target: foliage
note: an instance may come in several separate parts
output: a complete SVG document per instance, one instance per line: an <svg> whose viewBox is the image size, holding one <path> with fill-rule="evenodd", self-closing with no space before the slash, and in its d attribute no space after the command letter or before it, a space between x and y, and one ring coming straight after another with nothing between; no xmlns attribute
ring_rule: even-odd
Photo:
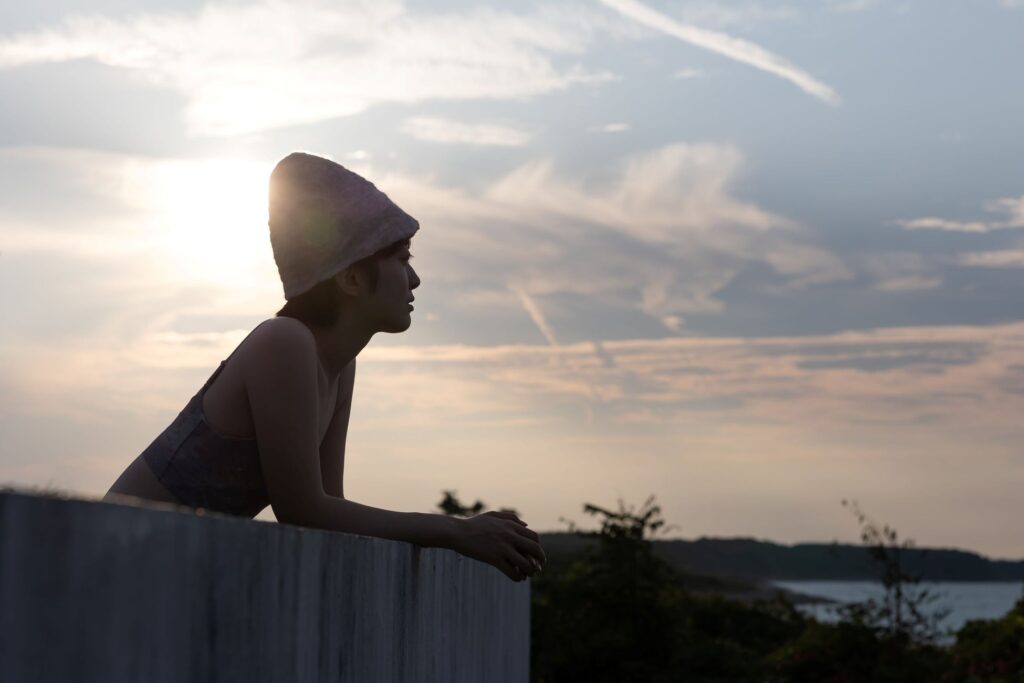
<svg viewBox="0 0 1024 683"><path fill-rule="evenodd" d="M861 526L861 538L879 572L879 580L885 592L882 601L871 599L843 606L840 610L843 620L854 624L882 630L889 636L903 635L911 641L921 643L935 643L943 634L939 624L949 615L949 608L938 608L934 603L941 597L921 585L922 575L907 571L904 560L905 552L915 546L911 539L901 541L896 530L888 525L881 525L868 517L855 501L843 500L842 504L853 512Z"/></svg>
<svg viewBox="0 0 1024 683"><path fill-rule="evenodd" d="M468 517L476 515L486 511L487 507L485 503L478 499L470 506L465 505L458 499L456 490L443 490L444 498L436 505L443 514L451 516ZM517 514L515 509L502 507L498 511Z"/></svg>
<svg viewBox="0 0 1024 683"><path fill-rule="evenodd" d="M714 596L691 595L684 590L680 576L652 553L651 537L665 528L660 509L651 497L637 510L620 503L615 511L587 503L584 512L601 518L600 531L576 533L597 539L558 575L544 574L533 582L532 656L534 681L732 681L761 680L764 658L800 632L806 619L784 602L752 606Z"/></svg>
<svg viewBox="0 0 1024 683"><path fill-rule="evenodd" d="M600 532L577 532L584 536L596 537L599 543L584 550L580 558L559 575L534 581L533 632L535 681L584 680L657 680L658 671L664 670L670 658L675 607L681 597L671 580L671 570L651 553L648 537L664 525L659 508L649 499L638 513L620 503L618 512L614 512L589 504L584 506L585 513L603 516Z"/></svg>
<svg viewBox="0 0 1024 683"><path fill-rule="evenodd" d="M443 491L444 497L438 504L438 508L446 515L463 517L476 515L482 512L486 507L484 502L478 499L472 506L466 506L461 503L457 497L457 492L452 490Z"/></svg>
<svg viewBox="0 0 1024 683"><path fill-rule="evenodd" d="M532 680L538 683L573 681L740 683L748 681L762 683L916 683L920 681L980 683L1024 683L1024 598L1004 619L988 622L971 622L961 629L953 646L937 645L937 629L924 611L935 599L918 585L920 578L905 570L904 552L913 542L901 540L894 529L874 523L850 503L862 525L862 539L878 567L886 595L883 600L848 608L839 623L822 623L802 614L781 596L772 601L749 602L687 591L685 586L702 584L675 570L653 553L652 539L667 528L653 496L636 509L619 501L617 510L586 503L582 510L600 521L598 531L581 531L570 522L570 531L587 540L571 558L549 566L532 583L531 653ZM454 491L447 491L438 507L447 514L477 514L487 507L479 499L471 507L460 503Z"/></svg>
<svg viewBox="0 0 1024 683"><path fill-rule="evenodd" d="M951 649L953 664L945 680L969 683L979 683L983 681L995 683L1024 683L1024 597L1021 597L1010 612L1000 619L988 621L980 620L971 621L964 625L957 634L956 642Z"/></svg>
<svg viewBox="0 0 1024 683"><path fill-rule="evenodd" d="M819 681L833 683L875 682L880 683L914 683L937 680L946 667L944 652L935 645L915 643L904 632L886 633L862 622L850 621L828 624L809 620L799 636L782 647L770 657L766 667L773 675L770 680L783 681Z"/></svg>

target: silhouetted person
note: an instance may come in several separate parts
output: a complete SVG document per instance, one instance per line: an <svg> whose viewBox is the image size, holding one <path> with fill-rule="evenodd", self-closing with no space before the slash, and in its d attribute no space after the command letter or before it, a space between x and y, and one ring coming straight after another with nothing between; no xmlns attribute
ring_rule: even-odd
<svg viewBox="0 0 1024 683"><path fill-rule="evenodd" d="M413 293L421 282L410 262L410 241L420 225L371 183L330 160L297 152L280 161L270 176L269 219L271 243L287 302L274 318L261 322L217 369L176 418L117 479L104 500L128 496L253 517L270 504L279 522L449 548L497 567L515 581L533 575L546 560L536 535L513 513L491 512L464 519L435 514L396 512L362 505L344 498L343 479L345 445L356 367L356 356L377 332L404 332L411 324Z"/></svg>

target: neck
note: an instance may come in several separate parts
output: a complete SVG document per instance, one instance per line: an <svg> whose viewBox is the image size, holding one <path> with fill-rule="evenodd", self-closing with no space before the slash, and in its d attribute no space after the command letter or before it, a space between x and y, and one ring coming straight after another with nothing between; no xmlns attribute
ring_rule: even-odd
<svg viewBox="0 0 1024 683"><path fill-rule="evenodd" d="M329 379L334 380L368 343L376 331L366 326L365 322L352 315L350 310L343 309L334 325L328 328L320 327L310 327L315 339L320 362Z"/></svg>

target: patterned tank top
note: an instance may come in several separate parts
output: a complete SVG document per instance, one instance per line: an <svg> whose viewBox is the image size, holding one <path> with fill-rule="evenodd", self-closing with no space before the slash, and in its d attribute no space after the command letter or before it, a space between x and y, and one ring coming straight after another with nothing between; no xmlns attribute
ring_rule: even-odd
<svg viewBox="0 0 1024 683"><path fill-rule="evenodd" d="M142 453L143 458L163 486L184 505L234 515L254 517L270 503L264 479L255 438L236 438L223 436L211 430L202 408L203 396L230 359L230 355L219 366L173 421Z"/></svg>

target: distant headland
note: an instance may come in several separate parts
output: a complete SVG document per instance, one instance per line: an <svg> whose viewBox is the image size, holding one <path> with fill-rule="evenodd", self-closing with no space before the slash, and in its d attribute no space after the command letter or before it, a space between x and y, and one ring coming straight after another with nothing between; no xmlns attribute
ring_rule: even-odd
<svg viewBox="0 0 1024 683"><path fill-rule="evenodd" d="M722 577L753 581L853 581L878 579L878 570L863 545L832 543L803 543L788 545L749 538L700 538L696 540L654 540L653 547L655 554L679 571L689 574ZM901 551L904 569L926 581L1001 582L1024 581L1024 560L994 560L973 552L953 549L913 548ZM593 541L566 532L542 533L542 542L549 557L568 557Z"/></svg>

